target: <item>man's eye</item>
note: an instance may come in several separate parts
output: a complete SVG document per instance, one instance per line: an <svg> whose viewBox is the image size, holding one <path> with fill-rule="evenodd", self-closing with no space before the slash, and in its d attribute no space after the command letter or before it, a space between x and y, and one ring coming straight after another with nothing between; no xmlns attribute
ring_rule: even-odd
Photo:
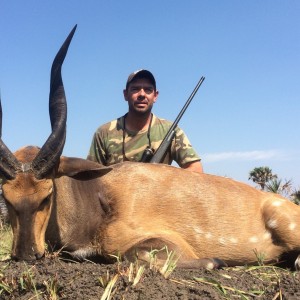
<svg viewBox="0 0 300 300"><path fill-rule="evenodd" d="M146 94L150 94L155 90L152 88L146 88L144 89Z"/></svg>

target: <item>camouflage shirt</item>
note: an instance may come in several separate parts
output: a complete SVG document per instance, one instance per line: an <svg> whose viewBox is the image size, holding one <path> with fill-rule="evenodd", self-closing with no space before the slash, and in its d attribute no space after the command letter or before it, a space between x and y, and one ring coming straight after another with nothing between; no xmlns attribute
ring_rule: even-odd
<svg viewBox="0 0 300 300"><path fill-rule="evenodd" d="M151 126L149 130L149 139L148 136L148 129L135 132L127 130L124 130L124 116L103 125L98 128L94 135L87 159L98 162L106 166L125 161L140 161L143 153L147 146L148 146L155 151L159 146L172 124L172 123L164 119L161 119L153 115ZM166 164L171 164L174 159L180 167L181 166L189 162L200 161L200 158L192 147L188 139L182 130L177 127L175 131L175 137L172 142L171 146L163 162Z"/></svg>

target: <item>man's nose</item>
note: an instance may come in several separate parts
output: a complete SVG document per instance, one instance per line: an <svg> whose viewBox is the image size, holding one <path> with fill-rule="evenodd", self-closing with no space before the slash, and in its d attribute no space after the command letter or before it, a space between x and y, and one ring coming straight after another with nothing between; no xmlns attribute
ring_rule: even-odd
<svg viewBox="0 0 300 300"><path fill-rule="evenodd" d="M145 92L144 88L141 88L139 91L138 96L139 94L139 98L140 96L144 97L146 93Z"/></svg>

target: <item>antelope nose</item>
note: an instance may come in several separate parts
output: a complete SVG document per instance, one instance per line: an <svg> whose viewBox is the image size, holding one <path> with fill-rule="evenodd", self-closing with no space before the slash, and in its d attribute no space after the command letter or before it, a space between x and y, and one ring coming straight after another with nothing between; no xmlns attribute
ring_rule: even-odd
<svg viewBox="0 0 300 300"><path fill-rule="evenodd" d="M36 253L35 256L36 259L38 260L43 258L44 257L44 253Z"/></svg>

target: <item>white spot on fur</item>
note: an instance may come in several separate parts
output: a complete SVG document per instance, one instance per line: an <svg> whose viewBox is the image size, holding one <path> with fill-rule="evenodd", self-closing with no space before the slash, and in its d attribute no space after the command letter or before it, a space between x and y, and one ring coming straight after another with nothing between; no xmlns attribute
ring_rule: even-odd
<svg viewBox="0 0 300 300"><path fill-rule="evenodd" d="M207 239L211 239L212 238L212 234L209 232L205 234L205 236Z"/></svg>
<svg viewBox="0 0 300 300"><path fill-rule="evenodd" d="M271 233L268 231L266 231L263 236L263 239L266 240L270 239L271 237Z"/></svg>
<svg viewBox="0 0 300 300"><path fill-rule="evenodd" d="M95 249L91 248L87 248L89 247L85 248L79 249L78 250L71 252L71 254L72 256L80 259L85 258L89 256L95 255Z"/></svg>
<svg viewBox="0 0 300 300"><path fill-rule="evenodd" d="M219 243L225 245L226 243L224 238L222 237L218 239Z"/></svg>
<svg viewBox="0 0 300 300"><path fill-rule="evenodd" d="M298 272L300 269L300 256L298 256L296 260L294 266L295 264L295 268Z"/></svg>
<svg viewBox="0 0 300 300"><path fill-rule="evenodd" d="M289 229L292 230L294 230L296 228L296 224L294 223L290 223L289 225Z"/></svg>
<svg viewBox="0 0 300 300"><path fill-rule="evenodd" d="M268 228L274 229L277 228L278 224L277 225L277 220L273 219L269 219L271 220L268 220L267 224Z"/></svg>
<svg viewBox="0 0 300 300"><path fill-rule="evenodd" d="M195 227L194 229L197 234L202 234L203 232L203 230L199 227Z"/></svg>
<svg viewBox="0 0 300 300"><path fill-rule="evenodd" d="M233 237L232 237L229 239L231 243L236 244L238 243L238 239Z"/></svg>
<svg viewBox="0 0 300 300"><path fill-rule="evenodd" d="M258 242L258 238L255 236L252 237L248 240L252 243L257 243Z"/></svg>
<svg viewBox="0 0 300 300"><path fill-rule="evenodd" d="M272 204L272 206L278 207L282 205L282 201L278 200L279 201L274 201Z"/></svg>

